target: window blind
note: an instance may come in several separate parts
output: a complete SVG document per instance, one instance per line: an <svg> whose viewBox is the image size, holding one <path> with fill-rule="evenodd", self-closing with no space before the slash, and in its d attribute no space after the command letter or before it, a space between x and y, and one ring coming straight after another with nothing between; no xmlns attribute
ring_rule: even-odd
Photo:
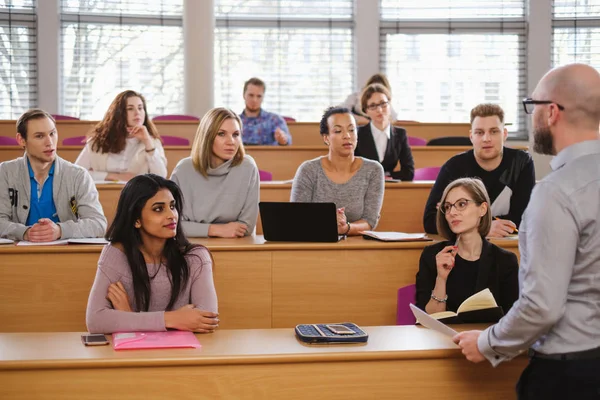
<svg viewBox="0 0 600 400"><path fill-rule="evenodd" d="M61 0L61 90L60 97L61 113L83 119L101 119L116 95L123 90L130 89L140 92L146 98L149 115L182 113L184 106L183 32L182 23L183 0L159 0L150 2L139 0L101 2L80 0Z"/></svg>
<svg viewBox="0 0 600 400"><path fill-rule="evenodd" d="M266 90L263 108L300 121L318 121L326 107L341 103L353 90L354 73L353 0L305 1L296 0L282 1L266 0L252 1L215 0L215 11L217 22L215 33L215 105L229 107L240 113L244 110L243 83L251 77L258 77L266 82Z"/></svg>
<svg viewBox="0 0 600 400"><path fill-rule="evenodd" d="M575 62L588 64L600 70L600 0L554 0L552 12L553 18L552 62L553 66L557 66Z"/></svg>
<svg viewBox="0 0 600 400"><path fill-rule="evenodd" d="M424 5L408 0L381 0L380 49L380 67L388 77L392 86L392 103L400 119L434 122L469 122L470 111L475 105L485 102L497 103L503 107L510 135L516 137L526 137L525 116L519 103L525 95L527 85L525 0L471 1L441 0L428 2Z"/></svg>
<svg viewBox="0 0 600 400"><path fill-rule="evenodd" d="M34 0L28 1L9 1L0 1L0 119L17 119L24 111L37 105L37 39L36 4Z"/></svg>

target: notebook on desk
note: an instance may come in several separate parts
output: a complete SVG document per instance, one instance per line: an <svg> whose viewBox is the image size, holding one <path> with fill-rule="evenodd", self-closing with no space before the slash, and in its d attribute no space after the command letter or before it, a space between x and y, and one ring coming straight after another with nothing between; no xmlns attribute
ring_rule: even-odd
<svg viewBox="0 0 600 400"><path fill-rule="evenodd" d="M307 242L336 242L343 238L337 231L337 220L335 203L311 203L289 202L260 202L259 206L264 238L268 241Z"/></svg>

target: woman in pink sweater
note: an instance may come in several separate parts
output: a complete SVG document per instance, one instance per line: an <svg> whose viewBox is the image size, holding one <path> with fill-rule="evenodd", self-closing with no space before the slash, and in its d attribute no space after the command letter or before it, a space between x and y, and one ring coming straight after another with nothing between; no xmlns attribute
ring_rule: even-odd
<svg viewBox="0 0 600 400"><path fill-rule="evenodd" d="M96 277L88 300L86 319L88 330L93 333L108 333L130 331L163 331L167 329L174 329L205 333L214 331L218 325L217 298L212 275L212 256L205 247L191 244L184 235L181 226L182 196L178 185L152 173L135 177L126 184L120 196L114 221L108 230L105 238L111 242L101 252Z"/></svg>

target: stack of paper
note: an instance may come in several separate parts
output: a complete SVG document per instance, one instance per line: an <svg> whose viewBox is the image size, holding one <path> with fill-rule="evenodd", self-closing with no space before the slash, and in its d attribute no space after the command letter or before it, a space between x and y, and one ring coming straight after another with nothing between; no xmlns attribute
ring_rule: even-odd
<svg viewBox="0 0 600 400"><path fill-rule="evenodd" d="M425 233L414 233L390 232L385 232L365 231L361 232L361 233L365 239L373 239L383 241L429 241L433 239L428 238Z"/></svg>

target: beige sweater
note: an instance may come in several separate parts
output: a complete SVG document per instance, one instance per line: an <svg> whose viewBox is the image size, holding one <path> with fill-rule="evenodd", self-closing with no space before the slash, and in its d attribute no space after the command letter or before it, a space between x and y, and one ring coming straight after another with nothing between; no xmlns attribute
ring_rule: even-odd
<svg viewBox="0 0 600 400"><path fill-rule="evenodd" d="M167 174L167 161L163 147L159 139L153 139L154 143L155 151L149 153L145 151L145 147L143 143L134 138L127 140L126 148L119 154L94 152L92 149L92 140L88 141L75 162L89 171L95 181L101 181L105 180L108 173L119 173L128 172L137 175L148 173L152 173L166 178Z"/></svg>

